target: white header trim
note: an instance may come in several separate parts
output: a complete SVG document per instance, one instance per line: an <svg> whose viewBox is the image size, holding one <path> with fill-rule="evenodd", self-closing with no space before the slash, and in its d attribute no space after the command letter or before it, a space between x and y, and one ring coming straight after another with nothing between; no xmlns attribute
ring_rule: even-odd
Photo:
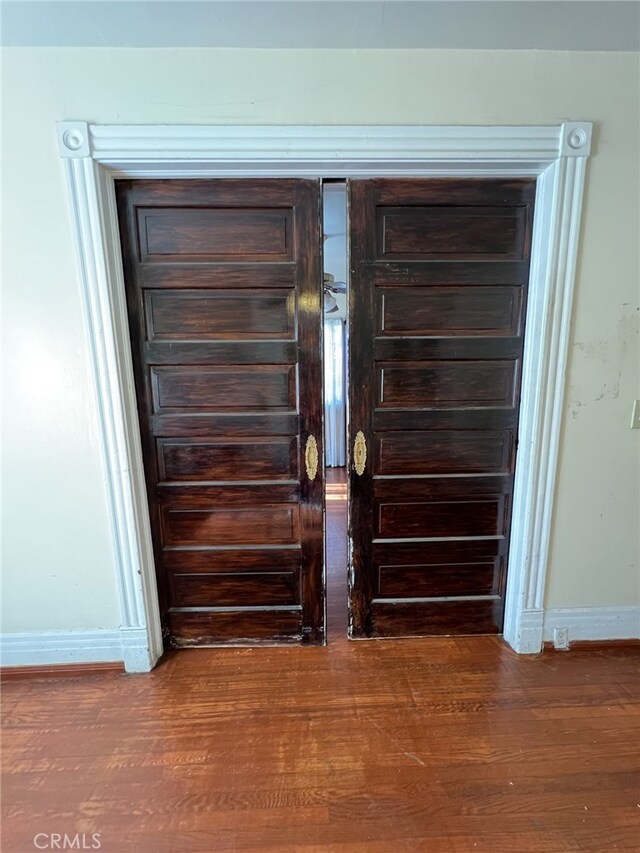
<svg viewBox="0 0 640 853"><path fill-rule="evenodd" d="M85 122L59 122L59 148L62 157L91 157L98 163L128 174L132 166L164 167L168 164L215 165L224 172L237 165L262 169L269 163L278 171L313 167L317 172L329 169L333 175L345 163L351 168L376 163L391 168L432 166L439 163L463 162L468 163L509 161L536 170L561 156L589 156L592 124L585 122L571 122L556 126L525 127L511 126L448 126L434 127L412 126L183 126L89 125Z"/></svg>

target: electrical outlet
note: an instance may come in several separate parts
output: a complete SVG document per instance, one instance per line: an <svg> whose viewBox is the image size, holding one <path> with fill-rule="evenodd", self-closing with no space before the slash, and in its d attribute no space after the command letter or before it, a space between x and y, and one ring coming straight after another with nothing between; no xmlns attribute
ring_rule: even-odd
<svg viewBox="0 0 640 853"><path fill-rule="evenodd" d="M556 650L569 650L569 630L566 626L560 628L554 628L553 637L553 643Z"/></svg>
<svg viewBox="0 0 640 853"><path fill-rule="evenodd" d="M634 402L632 414L631 425L631 429L640 429L640 400L635 400Z"/></svg>

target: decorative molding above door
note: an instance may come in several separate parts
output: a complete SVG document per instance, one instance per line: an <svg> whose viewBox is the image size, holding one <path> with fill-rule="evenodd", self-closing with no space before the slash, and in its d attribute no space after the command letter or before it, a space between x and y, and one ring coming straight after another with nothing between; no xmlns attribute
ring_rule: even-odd
<svg viewBox="0 0 640 853"><path fill-rule="evenodd" d="M591 141L591 123L574 122L542 127L432 127L398 126L305 127L153 126L91 125L79 120L58 123L59 153L65 162L87 330L96 390L119 589L125 665L128 671L148 671L163 652L134 390L114 189L114 178L223 177L381 177L386 176L537 177L537 186L521 402L518 464L515 481L509 581L507 586L504 637L517 652L538 652L542 647L545 585L564 391L564 382L584 182ZM132 628L146 631L148 643L143 655L138 641L128 650Z"/></svg>
<svg viewBox="0 0 640 853"><path fill-rule="evenodd" d="M59 152L62 158L90 158L111 172L130 177L171 176L321 176L339 177L446 174L503 175L507 174L538 175L560 157L589 157L592 126L587 122L569 122L554 126L238 126L199 126L91 125L85 122L68 121L58 123Z"/></svg>

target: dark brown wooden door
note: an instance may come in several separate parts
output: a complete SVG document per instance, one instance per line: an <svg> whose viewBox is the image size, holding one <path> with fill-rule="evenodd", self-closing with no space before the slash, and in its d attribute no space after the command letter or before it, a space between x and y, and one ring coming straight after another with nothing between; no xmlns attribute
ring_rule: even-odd
<svg viewBox="0 0 640 853"><path fill-rule="evenodd" d="M350 531L352 555L350 575L350 636L357 637L490 633L502 630L519 404L519 398L535 181L451 180L353 180L349 186L351 276L350 299ZM361 475L355 468L363 460L366 445L366 461Z"/></svg>
<svg viewBox="0 0 640 853"><path fill-rule="evenodd" d="M118 181L117 192L136 389L162 617L169 645L324 642L323 520L320 183L303 180L218 180ZM314 475L314 438L320 460Z"/></svg>

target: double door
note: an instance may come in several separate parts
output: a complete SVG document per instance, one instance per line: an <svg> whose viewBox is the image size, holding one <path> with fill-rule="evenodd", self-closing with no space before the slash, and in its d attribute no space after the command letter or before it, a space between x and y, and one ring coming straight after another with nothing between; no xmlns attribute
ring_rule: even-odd
<svg viewBox="0 0 640 853"><path fill-rule="evenodd" d="M322 418L322 253L321 184L317 181L289 179L120 181L116 184L135 382L162 619L168 646L325 642L324 485ZM367 180L349 182L349 631L351 638L501 632L508 549L534 187L531 181Z"/></svg>

